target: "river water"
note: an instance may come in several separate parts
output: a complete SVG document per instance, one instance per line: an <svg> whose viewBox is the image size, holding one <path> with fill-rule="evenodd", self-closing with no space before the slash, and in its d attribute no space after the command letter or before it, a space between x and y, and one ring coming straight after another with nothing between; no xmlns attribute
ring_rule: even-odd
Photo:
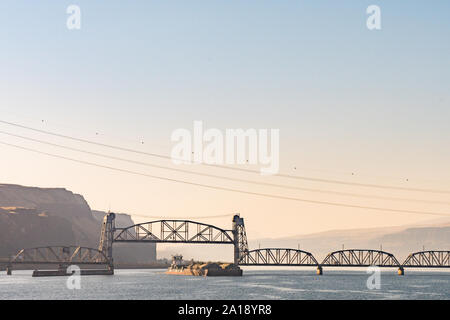
<svg viewBox="0 0 450 320"><path fill-rule="evenodd" d="M317 276L314 269L268 269L260 270L244 268L244 277L200 277L169 275L164 274L164 270L116 270L114 276L82 276L79 289L67 289L67 277L31 278L31 271L14 271L13 276L6 276L5 272L0 272L0 299L192 299L198 300L213 299L225 300L230 299L446 299L450 299L450 272L424 271L413 271L407 268L405 276L398 276L395 269L383 270L380 276L381 289L368 289L367 282L369 275L363 270L356 271L328 269L324 268L323 276Z"/></svg>

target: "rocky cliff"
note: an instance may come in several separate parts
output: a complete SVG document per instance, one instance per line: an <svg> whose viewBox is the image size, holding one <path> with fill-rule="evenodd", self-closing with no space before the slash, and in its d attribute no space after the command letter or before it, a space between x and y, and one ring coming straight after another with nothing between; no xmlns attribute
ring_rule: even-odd
<svg viewBox="0 0 450 320"><path fill-rule="evenodd" d="M76 242L76 237L71 224L67 219L48 215L40 211L35 209L12 207L0 207L0 257L6 258L14 254L19 250L23 248L56 245L70 245Z"/></svg>
<svg viewBox="0 0 450 320"><path fill-rule="evenodd" d="M156 244L146 243L136 243L130 244L118 243L114 245L113 255L115 264L142 264L151 263L156 261ZM130 216L126 214L116 213L115 225L119 228L126 227L134 225L134 223ZM103 221L103 218L106 214L106 212L98 211L93 210L92 212L94 217L100 222Z"/></svg>
<svg viewBox="0 0 450 320"><path fill-rule="evenodd" d="M47 224L52 222L57 223L63 219L71 224L73 234L76 244L83 246L98 247L99 235L98 230L99 226L98 222L92 215L90 207L82 196L71 192L62 188L45 188L27 187L16 185L10 185L0 184L0 207L19 207L23 208L34 209L37 214L41 213L47 215ZM16 227L27 227L27 219L21 221ZM14 221L20 218L15 215L8 215ZM29 238L34 240L29 242L31 246L37 239L31 238L31 234ZM59 237L55 234L55 241ZM4 242L3 235L0 235L0 236ZM30 217L33 216L30 211Z"/></svg>
<svg viewBox="0 0 450 320"><path fill-rule="evenodd" d="M62 188L40 188L15 185L0 184L0 257L8 257L16 253L23 248L53 245L79 245L94 248L98 248L102 220L104 213L97 211L94 215L88 204L82 196ZM145 252L138 246L129 246L125 250L119 245L115 245L114 249L116 258L119 262L124 261L130 263L151 262L156 259L156 247L152 245L146 245ZM117 226L134 225L130 215L119 214L117 221Z"/></svg>

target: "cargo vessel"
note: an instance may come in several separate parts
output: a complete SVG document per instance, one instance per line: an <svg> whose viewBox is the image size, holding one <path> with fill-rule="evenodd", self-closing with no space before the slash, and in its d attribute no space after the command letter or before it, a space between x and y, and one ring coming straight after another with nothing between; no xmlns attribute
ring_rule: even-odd
<svg viewBox="0 0 450 320"><path fill-rule="evenodd" d="M243 272L237 265L229 263L213 263L215 262L203 263L198 262L196 263L192 262L188 264L183 263L182 256L180 255L174 255L171 265L166 272L166 274L179 275L202 276L242 276Z"/></svg>

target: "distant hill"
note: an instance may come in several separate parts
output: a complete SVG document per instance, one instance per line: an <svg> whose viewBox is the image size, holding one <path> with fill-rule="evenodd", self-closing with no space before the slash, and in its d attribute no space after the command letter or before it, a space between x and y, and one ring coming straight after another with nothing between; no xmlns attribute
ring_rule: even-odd
<svg viewBox="0 0 450 320"><path fill-rule="evenodd" d="M23 248L53 245L80 245L94 248L98 248L102 220L105 213L97 211L92 212L84 197L62 188L41 188L7 184L0 184L0 258L6 258L16 253ZM126 247L117 243L114 247L115 262L142 263L154 262L156 258L156 246L151 244L146 245L144 249L138 244ZM124 226L133 225L134 223L129 215L119 214L117 220L117 226Z"/></svg>

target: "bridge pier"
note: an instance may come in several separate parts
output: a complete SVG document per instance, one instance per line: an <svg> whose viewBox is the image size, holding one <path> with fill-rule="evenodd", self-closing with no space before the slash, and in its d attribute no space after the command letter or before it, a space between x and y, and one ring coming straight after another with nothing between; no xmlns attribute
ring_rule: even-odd
<svg viewBox="0 0 450 320"><path fill-rule="evenodd" d="M403 267L399 267L398 271L398 275L400 276L404 276L404 268Z"/></svg>
<svg viewBox="0 0 450 320"><path fill-rule="evenodd" d="M318 266L317 269L316 273L318 274L316 275L323 275L323 268L320 266Z"/></svg>
<svg viewBox="0 0 450 320"><path fill-rule="evenodd" d="M12 275L12 267L13 266L9 265L6 267L6 271L7 275Z"/></svg>

